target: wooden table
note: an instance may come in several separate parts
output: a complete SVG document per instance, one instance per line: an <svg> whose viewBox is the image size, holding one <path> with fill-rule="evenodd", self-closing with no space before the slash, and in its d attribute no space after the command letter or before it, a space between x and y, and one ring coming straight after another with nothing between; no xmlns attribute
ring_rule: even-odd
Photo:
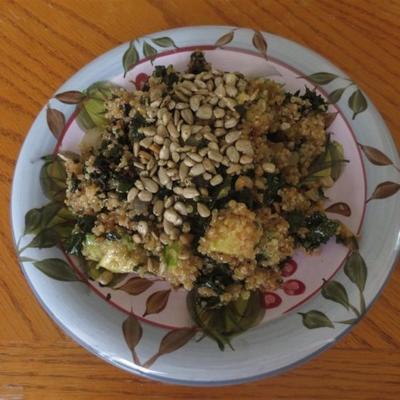
<svg viewBox="0 0 400 400"><path fill-rule="evenodd" d="M205 389L168 386L132 376L107 364L88 353L61 332L39 306L19 270L14 253L9 226L9 204L12 175L20 146L37 113L62 83L89 61L116 45L147 33L177 26L205 24L241 25L282 35L307 46L327 57L353 77L373 101L384 117L398 144L400 144L399 94L400 90L400 1L273 1L249 0L236 1L160 0L0 0L0 89L0 176L1 200L0 316L0 400L51 399L228 399L232 398L253 399L398 399L400 392L400 269L396 270L383 294L360 324L333 348L305 365L283 375L254 383L233 387Z"/></svg>

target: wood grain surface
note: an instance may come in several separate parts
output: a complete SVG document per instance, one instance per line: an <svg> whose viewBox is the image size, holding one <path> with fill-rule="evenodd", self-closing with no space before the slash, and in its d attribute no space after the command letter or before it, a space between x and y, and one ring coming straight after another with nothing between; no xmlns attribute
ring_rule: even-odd
<svg viewBox="0 0 400 400"><path fill-rule="evenodd" d="M150 32L184 25L215 24L241 25L285 36L311 48L328 58L354 78L381 112L396 140L400 144L399 94L400 90L400 0L362 1L318 1L204 0L0 0L0 202L0 251L0 400L39 399L233 399L398 399L400 394L400 269L396 269L381 297L354 330L331 349L305 365L280 376L241 386L220 388L190 388L165 385L138 378L104 363L81 348L59 330L39 306L19 270L14 253L9 226L9 198L13 171L20 147L36 115L63 82L93 58L121 43Z"/></svg>

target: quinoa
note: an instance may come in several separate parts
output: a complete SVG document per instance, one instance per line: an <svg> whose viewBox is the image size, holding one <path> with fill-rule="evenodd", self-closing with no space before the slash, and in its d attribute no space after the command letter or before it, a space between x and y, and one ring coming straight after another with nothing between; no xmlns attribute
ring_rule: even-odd
<svg viewBox="0 0 400 400"><path fill-rule="evenodd" d="M318 94L307 89L305 93L287 93L281 84L264 78L248 78L239 73L218 71L208 64L200 52L196 52L187 71L179 73L172 67L157 66L141 90L128 91L111 85L104 107L105 124L88 131L81 144L79 160L63 155L67 176L66 205L78 219L93 218L93 224L81 239L81 255L96 268L108 269L114 273L131 272L156 275L168 281L174 286L189 290L196 288L203 299L216 299L221 304L249 297L251 290L276 290L281 284L281 269L297 247L312 253L336 233L349 242L352 234L346 227L328 219L323 211L324 187L331 187L337 177L331 170L342 163L340 145L332 141L325 127L327 105Z"/></svg>

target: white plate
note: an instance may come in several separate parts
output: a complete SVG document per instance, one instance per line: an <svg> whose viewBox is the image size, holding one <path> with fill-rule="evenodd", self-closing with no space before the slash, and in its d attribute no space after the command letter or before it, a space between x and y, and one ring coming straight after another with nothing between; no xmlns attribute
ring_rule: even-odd
<svg viewBox="0 0 400 400"><path fill-rule="evenodd" d="M199 47L205 51L207 59L220 69L238 70L247 74L268 76L284 83L291 90L315 83L320 93L334 95L342 94L336 109L331 105L331 112L340 111L330 128L336 139L343 144L350 163L330 194L330 205L345 202L351 212L335 216L345 222L354 231L360 231L360 250L349 255L345 248L332 242L325 246L318 257L295 256L299 268L287 279L286 288L275 293L282 301L276 302L273 294L267 295L268 307L265 322L233 340L235 351L220 352L211 340L195 341L189 329L176 329L191 325L184 303L185 291L174 292L163 310L146 318L153 324L140 321L150 294L167 288L159 282L138 296L129 296L124 293L78 282L64 282L51 279L35 268L33 260L65 259L65 255L53 245L51 238L36 238L42 248L26 247L36 235L24 234L26 213L47 203L40 186L39 177L42 164L41 157L54 151L56 140L50 133L46 120L46 106L38 115L22 147L15 173L11 203L11 213L13 232L19 249L25 248L20 257L25 275L38 299L52 318L77 342L100 357L119 367L143 376L173 383L196 385L218 385L243 382L278 373L308 359L331 345L357 322L381 291L395 262L399 247L400 202L397 192L400 186L399 158L387 128L372 103L343 72L315 53L297 44L273 35L240 28L209 26L176 29L153 34L122 45L101 56L78 72L57 91L84 90L95 81L111 80L130 87L140 73L150 73L152 65L144 56L151 56L155 64L171 63L182 69L187 62L191 51ZM52 99L48 104L63 113L68 121L56 145L63 149L74 149L82 133L71 115L75 108ZM53 261L36 266L59 268L64 278L70 278L62 261L55 265ZM135 347L134 358L128 346L142 329L143 333ZM331 291L320 291L323 279L332 279ZM129 70L124 79L123 58ZM137 63L134 47L143 60ZM59 131L61 118L52 132ZM128 316L131 308L138 317ZM113 294L109 302L103 299L109 294ZM161 356L155 357L161 344Z"/></svg>

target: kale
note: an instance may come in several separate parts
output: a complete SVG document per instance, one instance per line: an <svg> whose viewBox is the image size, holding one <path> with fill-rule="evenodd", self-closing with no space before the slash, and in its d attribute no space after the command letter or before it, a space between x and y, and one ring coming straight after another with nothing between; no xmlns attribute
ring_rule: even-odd
<svg viewBox="0 0 400 400"><path fill-rule="evenodd" d="M209 71L210 70L210 66L207 62L205 58L203 53L200 51L196 51L192 53L190 57L190 61L188 67L188 72L195 74L198 74L205 71Z"/></svg>
<svg viewBox="0 0 400 400"><path fill-rule="evenodd" d="M166 67L161 65L157 65L154 70L152 74L153 78L154 77L164 78L167 73L167 71Z"/></svg>
<svg viewBox="0 0 400 400"><path fill-rule="evenodd" d="M95 216L87 215L78 219L78 220L70 236L65 243L65 249L69 254L74 255L81 255L82 245L87 233L90 232L94 225L96 218Z"/></svg>
<svg viewBox="0 0 400 400"><path fill-rule="evenodd" d="M288 221L290 226L289 231L295 238L297 242L307 250L313 250L317 248L322 244L326 243L330 238L336 234L339 225L338 221L330 220L324 213L316 212L306 217L297 211L293 212L289 213L285 216ZM308 232L304 235L300 235L297 233L300 228L306 228Z"/></svg>
<svg viewBox="0 0 400 400"><path fill-rule="evenodd" d="M108 232L105 234L105 238L108 240L113 241L121 239L121 236L116 232Z"/></svg>
<svg viewBox="0 0 400 400"><path fill-rule="evenodd" d="M130 112L132 108L132 106L128 103L124 103L123 106L123 113L125 117L128 117Z"/></svg>
<svg viewBox="0 0 400 400"><path fill-rule="evenodd" d="M289 224L289 233L291 234L295 234L300 228L305 227L305 216L303 212L297 211L293 211L286 214L285 217Z"/></svg>
<svg viewBox="0 0 400 400"><path fill-rule="evenodd" d="M74 192L78 189L79 185L80 182L75 174L72 174L71 177L70 191L73 192Z"/></svg>
<svg viewBox="0 0 400 400"><path fill-rule="evenodd" d="M245 117L246 113L246 108L243 104L239 104L234 107L236 111L239 115L241 119Z"/></svg>
<svg viewBox="0 0 400 400"><path fill-rule="evenodd" d="M265 175L267 179L267 187L264 193L264 204L270 206L273 202L279 200L278 191L284 186L284 182L282 177L279 173L277 174L266 173Z"/></svg>
<svg viewBox="0 0 400 400"><path fill-rule="evenodd" d="M327 111L328 107L327 103L324 98L320 95L314 90L310 90L307 86L306 91L300 98L304 100L308 100L311 104L311 110L318 111ZM308 109L303 109L300 111L304 112Z"/></svg>
<svg viewBox="0 0 400 400"><path fill-rule="evenodd" d="M284 102L283 100L283 105L290 103L292 97L299 97L304 100L307 100L311 103L311 107L302 107L300 110L301 113L307 114L310 110L319 111L327 111L328 105L324 98L320 95L314 90L310 90L306 85L305 89L305 93L302 95L300 95L300 91L298 90L294 93L286 92Z"/></svg>
<svg viewBox="0 0 400 400"><path fill-rule="evenodd" d="M139 141L143 139L144 135L138 132L138 128L145 126L146 122L144 117L140 114L136 112L136 115L130 120L128 125L129 135L132 141Z"/></svg>
<svg viewBox="0 0 400 400"><path fill-rule="evenodd" d="M177 82L179 78L177 73L173 72L169 72L167 68L164 66L155 66L155 68L152 75L155 77L161 78L162 82L166 84L169 89L172 89L173 85L173 84Z"/></svg>
<svg viewBox="0 0 400 400"><path fill-rule="evenodd" d="M195 282L195 287L206 287L211 289L218 295L222 294L226 291L226 287L234 283L232 275L233 273L228 264L224 263L218 263L209 257L205 257L205 261L202 269L200 274Z"/></svg>
<svg viewBox="0 0 400 400"><path fill-rule="evenodd" d="M277 131L275 132L271 132L266 135L268 140L273 143L278 143L282 142L286 140L286 135L281 131Z"/></svg>
<svg viewBox="0 0 400 400"><path fill-rule="evenodd" d="M172 89L173 85L177 82L179 78L178 79L178 74L174 72L171 72L164 77L163 81L167 86L170 89Z"/></svg>

